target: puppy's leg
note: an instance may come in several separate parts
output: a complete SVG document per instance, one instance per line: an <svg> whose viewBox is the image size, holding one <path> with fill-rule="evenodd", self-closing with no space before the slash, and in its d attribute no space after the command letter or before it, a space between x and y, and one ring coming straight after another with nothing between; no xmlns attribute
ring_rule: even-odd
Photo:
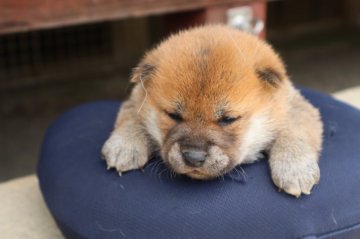
<svg viewBox="0 0 360 239"><path fill-rule="evenodd" d="M122 105L115 124L115 127L110 137L105 143L102 149L102 153L106 161L109 168L115 167L119 173L120 176L122 172L142 168L147 162L151 153L150 141L143 128L137 113L138 108L135 99L130 99Z"/></svg>
<svg viewBox="0 0 360 239"><path fill-rule="evenodd" d="M283 190L289 194L299 197L301 193L310 194L312 187L320 180L320 173L318 163L318 159L322 141L322 125L318 110L311 105L297 92L291 102L288 118L281 130L270 151L270 158L269 160L272 178L276 186Z"/></svg>

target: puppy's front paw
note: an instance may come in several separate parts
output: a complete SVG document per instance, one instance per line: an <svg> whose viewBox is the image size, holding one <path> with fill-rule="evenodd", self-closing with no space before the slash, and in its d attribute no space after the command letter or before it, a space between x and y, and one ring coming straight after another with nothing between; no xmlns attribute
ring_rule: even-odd
<svg viewBox="0 0 360 239"><path fill-rule="evenodd" d="M304 156L301 158L286 159L278 158L274 158L270 159L270 163L271 173L273 181L277 187L281 190L283 190L287 193L292 195L298 197L303 193L309 195L313 186L319 182L320 176L320 172L316 157L308 157Z"/></svg>
<svg viewBox="0 0 360 239"><path fill-rule="evenodd" d="M146 140L132 137L127 137L128 135L124 135L117 133L113 133L109 139L105 143L102 149L102 154L107 163L108 169L115 167L121 176L122 172L125 172L130 170L142 168L146 164L148 160L149 154L148 146Z"/></svg>

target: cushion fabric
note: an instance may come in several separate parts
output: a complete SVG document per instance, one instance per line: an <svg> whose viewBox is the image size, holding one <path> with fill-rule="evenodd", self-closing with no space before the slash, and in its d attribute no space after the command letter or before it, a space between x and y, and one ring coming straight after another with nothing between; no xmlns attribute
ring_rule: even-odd
<svg viewBox="0 0 360 239"><path fill-rule="evenodd" d="M171 175L159 158L153 159L143 171L137 170L126 173L119 177L115 170L106 170L106 162L100 158L101 147L110 134L120 103L111 101L100 101L79 106L66 112L49 128L42 146L38 168L38 175L42 192L49 209L66 238L96 239L115 238L275 238L360 238L360 111L321 93L303 89L303 95L319 108L324 122L324 140L320 163L321 177L320 184L314 187L311 196L302 196L298 199L278 191L272 182L266 160L244 166L220 179L205 182L193 180L180 176Z"/></svg>

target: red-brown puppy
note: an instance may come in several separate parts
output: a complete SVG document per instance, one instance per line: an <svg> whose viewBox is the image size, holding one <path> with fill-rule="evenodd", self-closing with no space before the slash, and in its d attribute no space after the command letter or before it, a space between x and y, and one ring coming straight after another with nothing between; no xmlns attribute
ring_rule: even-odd
<svg viewBox="0 0 360 239"><path fill-rule="evenodd" d="M170 37L148 53L135 69L131 81L136 84L129 99L123 104L116 121L114 130L104 146L102 151L109 167L115 167L119 173L144 167L153 151L160 151L164 162L176 173L199 179L210 179L224 174L239 164L250 163L258 159L262 151L268 151L272 179L279 188L293 195L309 194L314 184L318 183L320 176L318 160L322 142L322 124L317 110L299 94L288 79L282 61L269 45L253 36L225 26L205 26L181 32Z"/></svg>

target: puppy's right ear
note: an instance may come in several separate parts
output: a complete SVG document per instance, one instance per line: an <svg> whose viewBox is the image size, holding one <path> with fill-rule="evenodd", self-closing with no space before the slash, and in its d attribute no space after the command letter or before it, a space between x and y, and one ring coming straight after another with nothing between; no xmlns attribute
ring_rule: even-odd
<svg viewBox="0 0 360 239"><path fill-rule="evenodd" d="M141 63L135 68L134 68L131 76L131 80L129 80L133 83L139 83L139 82L148 80L152 77L154 73L156 68L155 65L150 64L146 63Z"/></svg>

